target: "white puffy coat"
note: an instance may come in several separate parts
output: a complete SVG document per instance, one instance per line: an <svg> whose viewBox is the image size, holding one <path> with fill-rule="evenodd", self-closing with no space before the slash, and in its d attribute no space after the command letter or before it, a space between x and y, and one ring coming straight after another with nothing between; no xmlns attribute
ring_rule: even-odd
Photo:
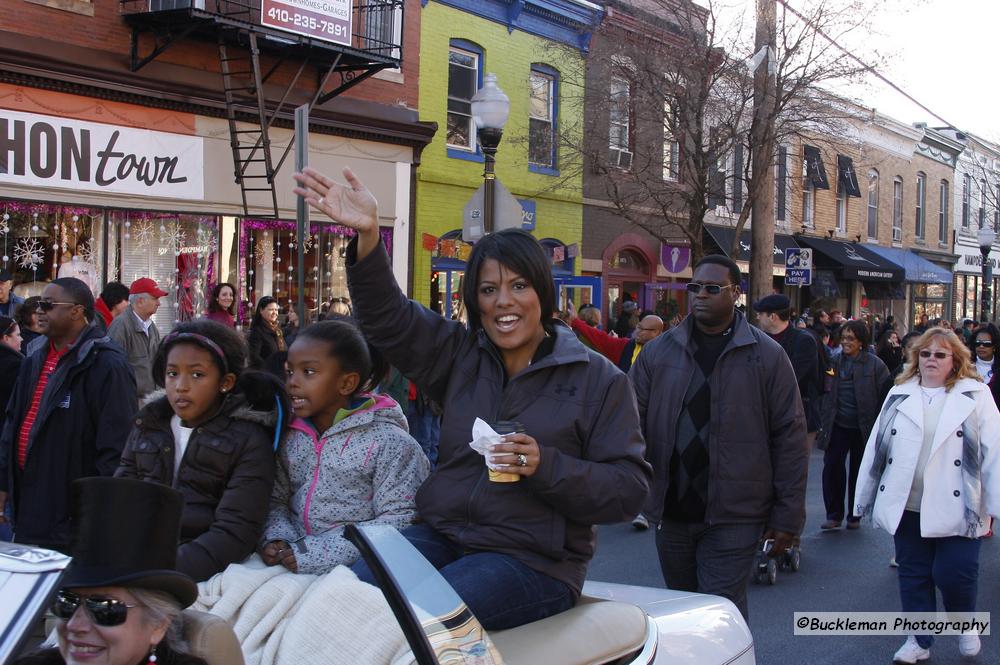
<svg viewBox="0 0 1000 665"><path fill-rule="evenodd" d="M930 456L924 470L920 517L921 536L926 538L947 537L965 534L962 463L963 449L963 425L980 440L981 486L980 526L977 536L985 534L989 527L989 515L1000 516L1000 415L989 388L978 380L963 378L946 395L946 400L934 437ZM907 395L896 407L898 413L891 428L884 433L888 447L885 469L878 481L872 515L874 524L894 534L902 516L911 488L923 440L923 398L918 380L914 379L901 385L894 386L887 396L887 401L895 395ZM888 417L883 408L870 435L858 475L856 515L862 512L861 498L868 495L876 481L870 476L882 419Z"/></svg>

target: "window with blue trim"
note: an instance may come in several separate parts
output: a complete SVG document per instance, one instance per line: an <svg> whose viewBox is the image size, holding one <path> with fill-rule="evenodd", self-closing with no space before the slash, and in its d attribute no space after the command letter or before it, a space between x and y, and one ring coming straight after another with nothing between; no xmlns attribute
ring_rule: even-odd
<svg viewBox="0 0 1000 665"><path fill-rule="evenodd" d="M556 138L558 111L558 71L542 64L534 64L531 69L529 81L529 142L528 153L530 171L554 174L557 167Z"/></svg>
<svg viewBox="0 0 1000 665"><path fill-rule="evenodd" d="M449 67L447 113L447 144L450 154L454 151L473 153L478 152L475 122L472 115L471 104L472 98L482 83L483 59L483 50L473 43L462 40L451 40L449 51Z"/></svg>

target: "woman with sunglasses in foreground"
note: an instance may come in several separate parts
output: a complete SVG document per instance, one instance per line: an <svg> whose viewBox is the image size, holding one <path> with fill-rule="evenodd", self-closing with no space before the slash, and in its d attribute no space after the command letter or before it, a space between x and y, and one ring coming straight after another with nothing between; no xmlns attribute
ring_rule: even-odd
<svg viewBox="0 0 1000 665"><path fill-rule="evenodd" d="M907 364L885 400L868 442L858 478L855 514L872 517L874 524L894 535L902 612L936 612L936 587L940 590L946 612L975 612L980 539L987 531L990 516L1000 515L1000 414L987 386L980 380L967 347L950 329L931 328L911 344L907 351ZM896 653L894 663L914 663L927 659L933 639L930 635L911 635ZM959 650L963 656L974 656L980 652L979 634L971 633L959 637Z"/></svg>
<svg viewBox="0 0 1000 665"><path fill-rule="evenodd" d="M129 479L89 478L73 483L74 546L71 553L73 558L50 609L56 620L57 648L42 649L15 662L20 665L206 665L202 659L185 652L183 609L191 605L198 595L194 581L174 568L183 498L179 492L162 485Z"/></svg>

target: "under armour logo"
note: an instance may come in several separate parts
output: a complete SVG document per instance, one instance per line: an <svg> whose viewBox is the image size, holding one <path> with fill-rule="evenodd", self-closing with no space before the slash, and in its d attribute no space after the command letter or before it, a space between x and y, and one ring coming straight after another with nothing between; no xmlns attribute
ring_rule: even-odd
<svg viewBox="0 0 1000 665"><path fill-rule="evenodd" d="M577 386L566 387L561 384L557 384L555 391L557 395L565 392L568 396L573 397L577 389Z"/></svg>

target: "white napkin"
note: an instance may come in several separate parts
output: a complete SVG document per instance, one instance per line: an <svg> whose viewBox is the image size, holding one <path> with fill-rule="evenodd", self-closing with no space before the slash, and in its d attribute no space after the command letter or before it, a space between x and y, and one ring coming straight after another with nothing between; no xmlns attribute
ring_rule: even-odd
<svg viewBox="0 0 1000 665"><path fill-rule="evenodd" d="M493 462L489 449L489 446L502 443L502 435L496 433L488 423L477 417L472 428L472 434L473 440L469 442L469 446L478 453L484 456L487 467L495 471L501 471Z"/></svg>

